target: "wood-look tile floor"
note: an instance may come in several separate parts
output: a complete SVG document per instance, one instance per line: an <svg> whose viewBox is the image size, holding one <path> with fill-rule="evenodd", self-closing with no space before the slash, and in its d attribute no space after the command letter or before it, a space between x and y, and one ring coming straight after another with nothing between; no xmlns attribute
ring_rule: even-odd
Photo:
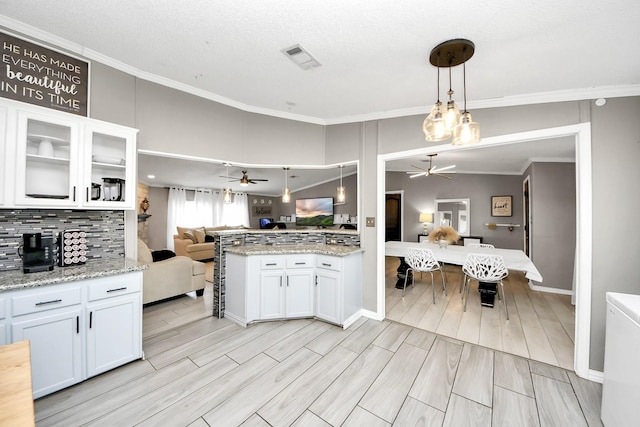
<svg viewBox="0 0 640 427"><path fill-rule="evenodd" d="M510 320L506 320L503 303L496 296L494 308L481 306L477 283L472 280L466 312L463 311L463 303L459 289L462 278L460 266L446 265L447 295L442 292L440 273L433 274L436 285L436 304L432 300L431 277L428 273L416 275L415 286L408 287L404 299L401 290L396 289L398 257L386 257L386 318L391 320L445 336L568 369L573 371L574 361L575 308L570 301L570 296L533 291L529 288L527 280L521 272L509 271L509 276L503 281Z"/></svg>
<svg viewBox="0 0 640 427"><path fill-rule="evenodd" d="M188 312L187 318L195 315L193 297L187 296L144 308L144 324L163 330L154 334L145 331L144 348L146 360L136 361L36 401L35 405L37 426L134 426L416 426L598 426L602 386L579 378L570 371L388 320L381 322L362 318L346 330L323 322L306 319L258 323L243 329L228 320L211 317L209 311L201 311L201 319L180 324L173 313ZM175 323L173 327L157 327L162 322Z"/></svg>

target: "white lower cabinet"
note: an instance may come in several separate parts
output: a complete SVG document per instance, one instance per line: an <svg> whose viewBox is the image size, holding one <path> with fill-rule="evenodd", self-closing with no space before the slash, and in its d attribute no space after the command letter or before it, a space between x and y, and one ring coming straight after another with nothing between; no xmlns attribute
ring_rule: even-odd
<svg viewBox="0 0 640 427"><path fill-rule="evenodd" d="M140 294L123 297L88 305L87 308L89 319L87 335L87 376L90 377L109 370L140 357L140 319L141 299Z"/></svg>
<svg viewBox="0 0 640 427"><path fill-rule="evenodd" d="M313 316L314 309L313 304L313 256L308 255L300 256L290 256L281 255L265 257L260 260L260 320L284 318L307 317Z"/></svg>
<svg viewBox="0 0 640 427"><path fill-rule="evenodd" d="M314 270L302 269L300 270L287 271L286 277L285 300L285 317L289 318L300 317L308 317L314 315L314 295L313 284Z"/></svg>
<svg viewBox="0 0 640 427"><path fill-rule="evenodd" d="M361 309L361 254L358 252L345 257L312 254L276 255L244 255L226 252L225 295L225 316L243 325L259 320L285 319L292 318L315 317L341 326Z"/></svg>
<svg viewBox="0 0 640 427"><path fill-rule="evenodd" d="M54 285L49 285L6 292L3 296L10 301L10 311L5 321L10 327L9 342L30 341L33 391L34 398L41 397L123 364L142 357L141 323L142 309L141 296L142 272L131 272L123 274Z"/></svg>
<svg viewBox="0 0 640 427"><path fill-rule="evenodd" d="M283 284L283 280L284 270L278 270L276 271L272 271L260 272L260 319L276 319L285 317L285 302Z"/></svg>
<svg viewBox="0 0 640 427"><path fill-rule="evenodd" d="M9 342L7 334L8 333L7 329L6 310L6 298L0 298L0 346L8 344Z"/></svg>
<svg viewBox="0 0 640 427"><path fill-rule="evenodd" d="M319 318L335 324L340 324L341 318L340 314L342 310L340 294L341 294L341 278L339 272L323 269L316 269L315 296L315 315Z"/></svg>
<svg viewBox="0 0 640 427"><path fill-rule="evenodd" d="M362 306L361 279L361 253L356 253L345 257L337 257L322 255L316 256L316 317L335 324L344 325L352 322L354 317L360 310Z"/></svg>
<svg viewBox="0 0 640 427"><path fill-rule="evenodd" d="M81 305L68 308L54 310L27 316L11 324L12 342L29 340L31 357L33 397L37 398L77 383L83 380L83 334L81 328L83 317Z"/></svg>

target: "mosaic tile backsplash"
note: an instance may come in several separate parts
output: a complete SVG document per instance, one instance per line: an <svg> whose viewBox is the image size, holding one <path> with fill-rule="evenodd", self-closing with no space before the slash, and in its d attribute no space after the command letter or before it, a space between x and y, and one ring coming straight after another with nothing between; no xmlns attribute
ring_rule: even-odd
<svg viewBox="0 0 640 427"><path fill-rule="evenodd" d="M56 237L57 233L66 229L79 229L87 233L88 259L120 258L124 256L124 211L91 211L44 209L26 209L22 210L0 210L0 271L17 270L22 268L22 262L17 250L23 241L21 236L25 233L40 233L44 236ZM54 251L57 259L57 247Z"/></svg>

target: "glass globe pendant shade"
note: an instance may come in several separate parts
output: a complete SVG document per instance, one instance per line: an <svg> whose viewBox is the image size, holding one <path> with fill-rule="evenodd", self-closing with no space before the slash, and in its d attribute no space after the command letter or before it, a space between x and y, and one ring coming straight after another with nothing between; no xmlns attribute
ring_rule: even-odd
<svg viewBox="0 0 640 427"><path fill-rule="evenodd" d="M229 188L225 188L223 191L223 200L225 204L231 204L232 202L232 190Z"/></svg>
<svg viewBox="0 0 640 427"><path fill-rule="evenodd" d="M341 186L337 187L337 203L345 203L346 199L346 193L345 188L344 186Z"/></svg>
<svg viewBox="0 0 640 427"><path fill-rule="evenodd" d="M453 133L453 130L458 123L459 123L461 114L454 100L450 99L447 103L447 108L444 114L444 118L445 126L449 133Z"/></svg>
<svg viewBox="0 0 640 427"><path fill-rule="evenodd" d="M290 194L290 189L285 187L283 190L282 197L282 203L289 203L291 195Z"/></svg>
<svg viewBox="0 0 640 427"><path fill-rule="evenodd" d="M423 131L425 134L425 141L438 141L446 139L451 136L451 132L446 129L445 122L442 110L442 103L438 101L433 107L430 113L424 121L423 124Z"/></svg>
<svg viewBox="0 0 640 427"><path fill-rule="evenodd" d="M454 128L452 144L455 145L464 145L480 142L480 128L479 123L473 121L470 113L465 111L461 116L459 124Z"/></svg>

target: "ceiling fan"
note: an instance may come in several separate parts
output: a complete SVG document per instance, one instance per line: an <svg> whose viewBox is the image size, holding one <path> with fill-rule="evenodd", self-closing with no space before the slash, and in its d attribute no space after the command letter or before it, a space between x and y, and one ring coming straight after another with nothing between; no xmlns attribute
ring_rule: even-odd
<svg viewBox="0 0 640 427"><path fill-rule="evenodd" d="M248 176L247 171L242 171L242 177L240 178L233 178L229 179L230 183L232 181L240 181L240 185L246 186L250 183L253 184L257 184L257 182L265 182L269 180L267 179L250 179ZM220 176L223 177L225 176Z"/></svg>
<svg viewBox="0 0 640 427"><path fill-rule="evenodd" d="M429 162L429 167L426 169L413 165L412 166L417 169L421 170L421 172L409 171L405 173L410 174L410 178L413 178L421 176L429 176L433 175L448 179L452 178L443 174L450 174L456 172L449 170L455 167L455 165L451 165L440 168L432 164L433 158L438 154L429 154L429 160L421 160L424 162Z"/></svg>

